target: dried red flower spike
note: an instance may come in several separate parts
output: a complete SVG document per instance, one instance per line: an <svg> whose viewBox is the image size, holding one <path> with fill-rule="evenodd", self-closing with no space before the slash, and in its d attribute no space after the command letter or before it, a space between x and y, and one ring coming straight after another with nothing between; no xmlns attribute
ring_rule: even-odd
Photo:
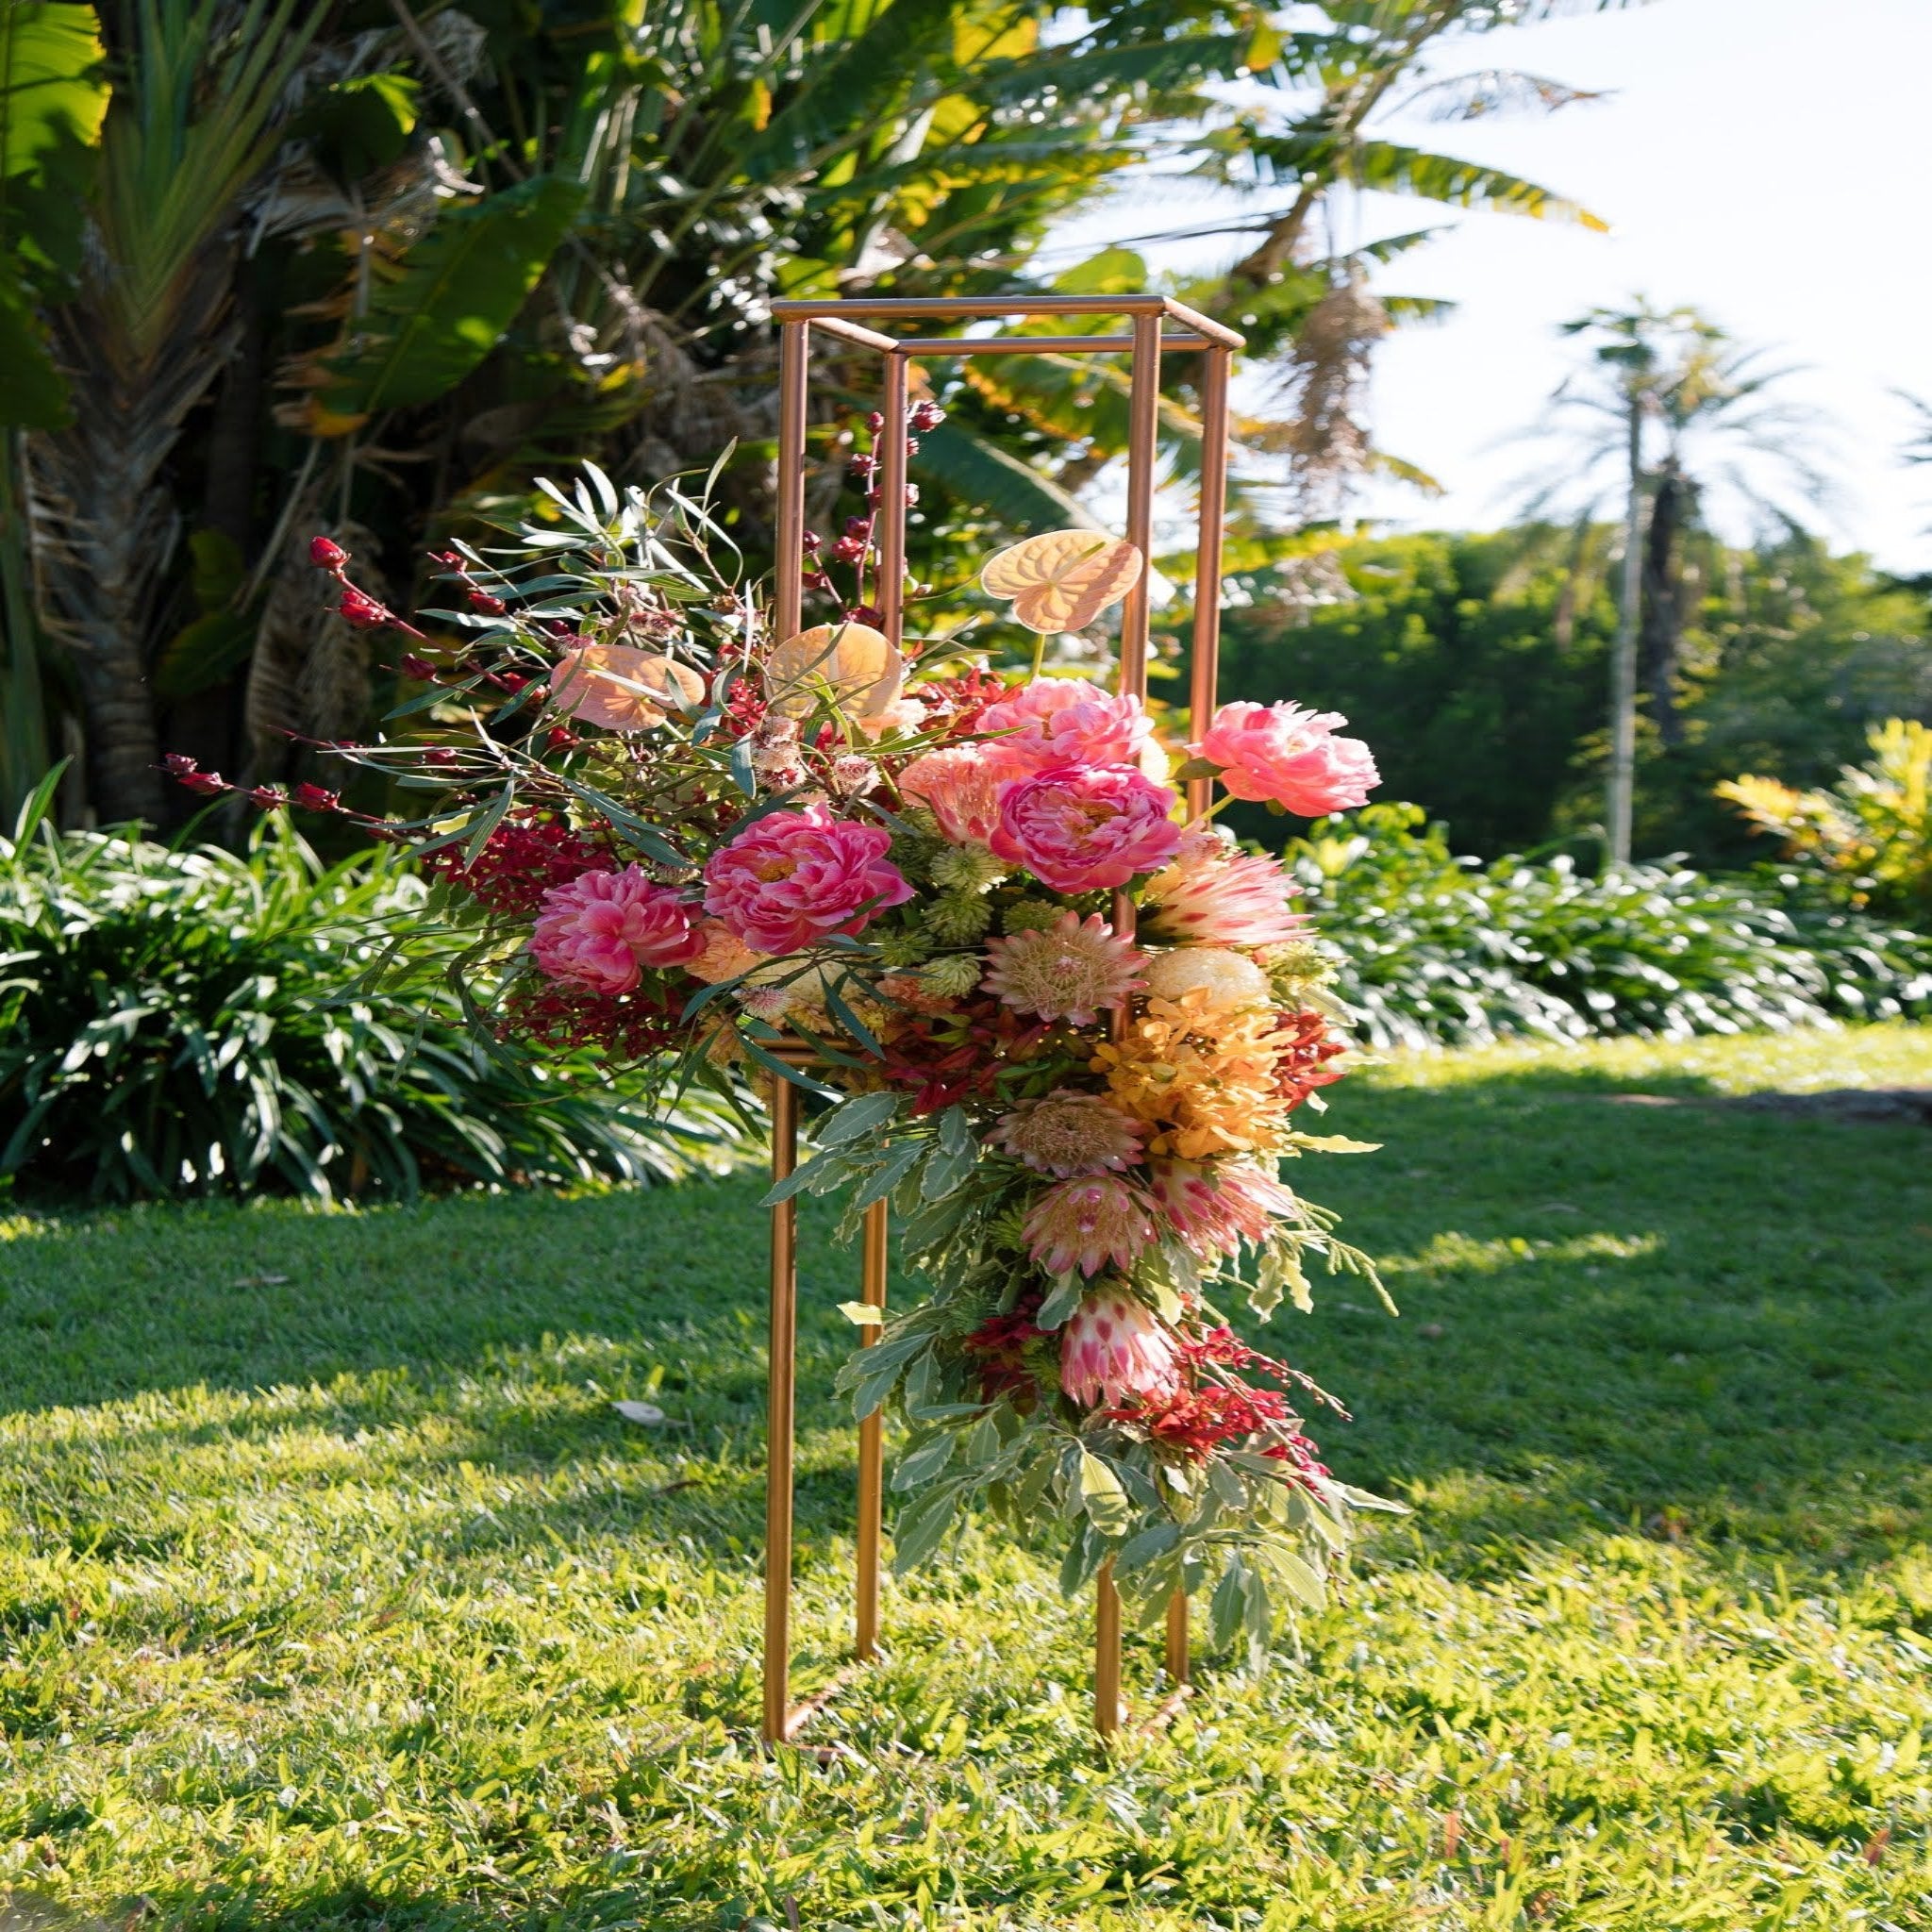
<svg viewBox="0 0 1932 1932"><path fill-rule="evenodd" d="M341 618L354 628L362 629L375 628L387 622L389 614L382 605L355 587L344 587L339 611Z"/></svg>
<svg viewBox="0 0 1932 1932"><path fill-rule="evenodd" d="M305 780L294 788L293 802L307 810L332 811L340 808L340 793Z"/></svg>
<svg viewBox="0 0 1932 1932"><path fill-rule="evenodd" d="M191 771L177 774L180 783L197 795L211 796L222 794L232 789L218 772Z"/></svg>
<svg viewBox="0 0 1932 1932"><path fill-rule="evenodd" d="M482 614L494 616L503 614L507 608L504 600L479 590L472 590L468 595L468 602L471 608Z"/></svg>

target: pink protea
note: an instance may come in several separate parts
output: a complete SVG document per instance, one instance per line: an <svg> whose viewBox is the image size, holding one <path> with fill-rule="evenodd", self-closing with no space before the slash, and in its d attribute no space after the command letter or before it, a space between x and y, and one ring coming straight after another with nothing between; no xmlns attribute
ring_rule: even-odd
<svg viewBox="0 0 1932 1932"><path fill-rule="evenodd" d="M1023 1234L1034 1261L1058 1276L1077 1269L1089 1278L1108 1262L1124 1271L1157 1239L1149 1203L1141 1190L1110 1174L1062 1180L1037 1198L1023 1223Z"/></svg>
<svg viewBox="0 0 1932 1932"><path fill-rule="evenodd" d="M1095 913L1084 919L1068 908L1048 925L988 940L989 968L980 986L1009 1008L1048 1021L1065 1019L1080 1026L1093 1024L1101 1011L1121 1008L1132 992L1142 990L1145 956Z"/></svg>
<svg viewBox="0 0 1932 1932"><path fill-rule="evenodd" d="M1035 1170L1062 1179L1126 1169L1141 1158L1145 1124L1120 1112L1101 1095L1067 1091L1021 1103L999 1120L988 1140L1005 1153Z"/></svg>
<svg viewBox="0 0 1932 1932"><path fill-rule="evenodd" d="M1289 901L1302 890L1275 858L1241 853L1216 841L1213 849L1191 855L1185 848L1175 862L1149 880L1142 904L1142 924L1150 937L1175 941L1191 941L1257 947L1286 943L1303 936L1308 920L1289 908Z"/></svg>
<svg viewBox="0 0 1932 1932"><path fill-rule="evenodd" d="M1153 724L1140 699L1129 694L1114 695L1081 678L1036 678L985 708L974 729L995 739L998 748L1021 769L1029 772L1059 765L1138 765L1153 735Z"/></svg>
<svg viewBox="0 0 1932 1932"><path fill-rule="evenodd" d="M675 890L654 881L642 868L633 864L620 872L591 871L543 893L530 942L530 952L540 969L552 980L608 994L625 993L638 986L643 967L668 968L684 965L704 950L704 941L693 926L691 903Z"/></svg>
<svg viewBox="0 0 1932 1932"><path fill-rule="evenodd" d="M1108 1284L1087 1295L1069 1320L1062 1334L1060 1376L1063 1391L1085 1407L1120 1404L1131 1397L1151 1403L1174 1396L1183 1385L1181 1358L1173 1338L1150 1310L1123 1287Z"/></svg>
<svg viewBox="0 0 1932 1932"><path fill-rule="evenodd" d="M1056 892L1074 893L1125 885L1135 874L1156 871L1172 860L1180 843L1181 829L1170 819L1176 794L1138 771L1113 767L1058 767L1003 785L999 794L999 822L989 841L994 854L1024 868Z"/></svg>
<svg viewBox="0 0 1932 1932"><path fill-rule="evenodd" d="M1259 1242L1275 1221L1297 1211L1293 1192L1258 1167L1236 1159L1204 1163L1158 1158L1150 1163L1151 1191L1158 1209L1186 1246L1199 1257L1233 1256L1243 1242Z"/></svg>
<svg viewBox="0 0 1932 1932"><path fill-rule="evenodd" d="M958 744L927 752L908 762L897 780L903 795L931 811L946 840L956 844L988 844L999 822L999 787L1024 774L998 744Z"/></svg>
<svg viewBox="0 0 1932 1932"><path fill-rule="evenodd" d="M1265 706L1242 700L1221 707L1195 750L1196 756L1220 767L1222 786L1236 799L1274 802L1309 818L1360 806L1381 780L1371 752L1361 741L1334 735L1348 721L1340 713L1311 711L1288 702Z"/></svg>
<svg viewBox="0 0 1932 1932"><path fill-rule="evenodd" d="M913 889L886 857L891 838L884 828L836 819L820 805L801 810L773 813L755 823L711 858L705 869L705 908L746 944L774 956L797 952L836 932L856 934L880 910L910 899Z"/></svg>

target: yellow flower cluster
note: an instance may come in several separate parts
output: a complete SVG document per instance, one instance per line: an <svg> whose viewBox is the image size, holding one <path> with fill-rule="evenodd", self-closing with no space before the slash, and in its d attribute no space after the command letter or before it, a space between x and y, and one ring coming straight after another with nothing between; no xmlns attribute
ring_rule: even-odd
<svg viewBox="0 0 1932 1932"><path fill-rule="evenodd" d="M1121 1041L1099 1046L1090 1066L1106 1076L1116 1106L1157 1129L1147 1141L1150 1153L1191 1160L1226 1152L1246 1152L1274 1145L1288 1125L1288 1108L1277 1085L1274 1014L1265 1008L1232 1012L1211 1008L1207 991L1198 987L1174 999L1150 998L1127 1025Z"/></svg>

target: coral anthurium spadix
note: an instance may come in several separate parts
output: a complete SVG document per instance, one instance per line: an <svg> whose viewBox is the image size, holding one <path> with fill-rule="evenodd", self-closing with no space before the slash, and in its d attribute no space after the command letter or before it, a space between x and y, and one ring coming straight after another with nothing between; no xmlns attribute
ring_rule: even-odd
<svg viewBox="0 0 1932 1932"><path fill-rule="evenodd" d="M899 646L883 630L871 513L800 556L808 621L774 636L766 590L739 582L711 516L674 489L620 492L595 471L500 552L458 546L437 559L456 594L408 625L349 582L353 560L329 542L315 557L366 620L409 639L391 736L339 751L427 809L363 823L415 850L436 879L435 927L483 1025L526 1053L582 1048L730 1093L785 1078L814 1095L813 1156L773 1193L841 1191L852 1212L890 1200L902 1255L928 1289L848 1363L842 1383L861 1416L891 1403L903 1420L895 1558L902 1570L934 1552L971 1501L1033 1541L1058 1541L1070 1591L1111 1558L1121 1587L1151 1608L1178 1588L1211 1588L1216 1637L1263 1650L1277 1609L1319 1601L1369 1497L1333 1475L1305 1431L1305 1411L1332 1404L1305 1374L1237 1340L1223 1310L1235 1298L1266 1319L1284 1298L1307 1310L1311 1263L1374 1277L1373 1267L1279 1172L1284 1158L1357 1146L1304 1129L1340 1069L1323 958L1282 866L1186 814L1179 776L1226 775L1230 792L1313 815L1359 803L1376 777L1370 754L1331 713L1231 705L1174 743L1141 700L1083 675L1032 673L996 670L1003 625L1100 622L1141 569L1130 547L1081 540L1015 550L987 585L959 592L982 625L974 641ZM177 758L175 774L203 793L232 788ZM309 785L297 803L342 810L339 794Z"/></svg>

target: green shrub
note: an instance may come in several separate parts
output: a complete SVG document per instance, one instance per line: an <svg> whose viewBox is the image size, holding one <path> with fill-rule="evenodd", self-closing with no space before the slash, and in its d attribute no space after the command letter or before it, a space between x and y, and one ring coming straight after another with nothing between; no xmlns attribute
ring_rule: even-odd
<svg viewBox="0 0 1932 1932"><path fill-rule="evenodd" d="M1451 856L1441 832L1413 805L1383 805L1319 824L1288 853L1341 961L1335 991L1358 1012L1362 1036L1376 1044L1478 1043L1510 1034L1570 1040L1625 1032L1672 1038L1932 1013L1932 939L1797 898L1783 900L1772 880L1717 880L1674 862L1630 866L1591 878L1565 859L1477 861Z"/></svg>
<svg viewBox="0 0 1932 1932"><path fill-rule="evenodd" d="M262 821L244 858L208 845L179 850L117 833L57 836L44 822L45 788L9 841L0 838L0 1178L104 1198L244 1192L274 1186L314 1197L413 1194L425 1186L675 1177L722 1161L728 1116L700 1101L658 1123L588 1062L525 1063L481 1041L451 990L428 975L374 999L358 986L395 928L424 903L425 885L381 853L326 867L279 816Z"/></svg>

